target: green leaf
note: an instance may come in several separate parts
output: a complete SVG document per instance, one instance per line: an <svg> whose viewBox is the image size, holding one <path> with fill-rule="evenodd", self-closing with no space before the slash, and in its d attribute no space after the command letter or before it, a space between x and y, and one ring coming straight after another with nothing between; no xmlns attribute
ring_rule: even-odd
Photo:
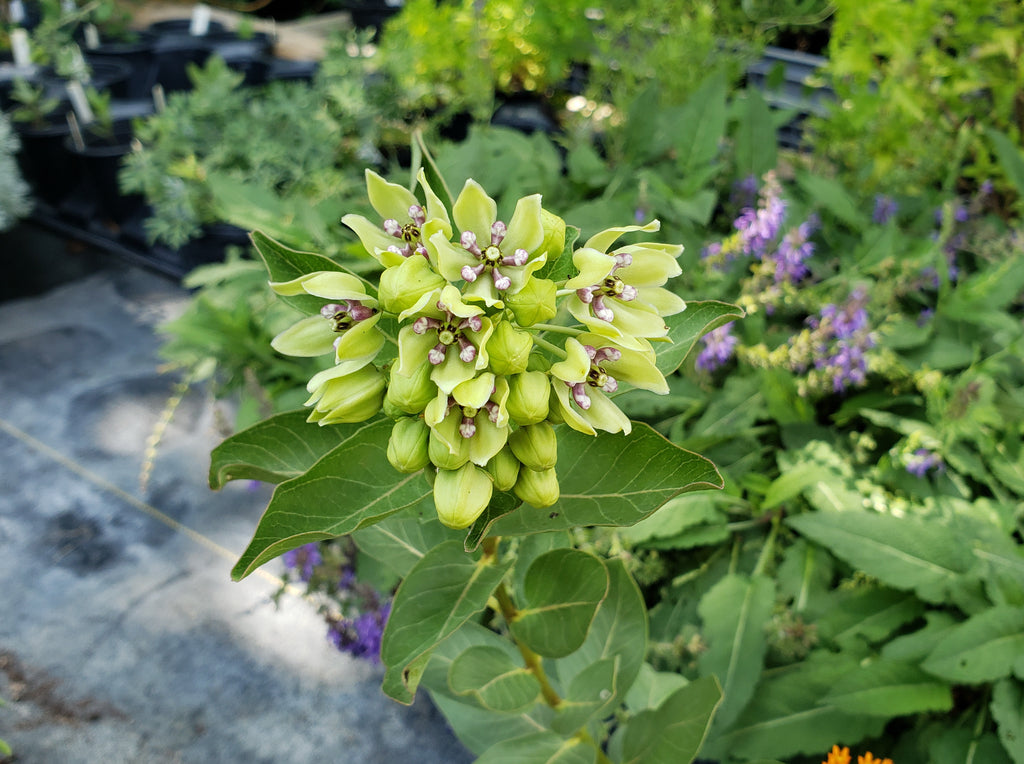
<svg viewBox="0 0 1024 764"><path fill-rule="evenodd" d="M918 664L928 656L956 625L953 616L943 611L928 611L923 614L927 624L916 631L890 640L882 647L881 654L882 658L894 661L908 661Z"/></svg>
<svg viewBox="0 0 1024 764"><path fill-rule="evenodd" d="M817 621L819 636L844 647L849 647L860 638L879 643L901 626L914 620L924 612L925 605L913 594L869 585L851 589L837 589L830 592L820 605L824 611Z"/></svg>
<svg viewBox="0 0 1024 764"><path fill-rule="evenodd" d="M701 600L698 611L704 625L702 635L709 648L699 656L698 664L703 675L715 674L720 681L724 697L716 718L716 727L727 727L736 719L749 701L760 678L767 644L765 628L772 614L775 602L774 582L770 578L760 575L749 577L733 573L720 580Z"/></svg>
<svg viewBox="0 0 1024 764"><path fill-rule="evenodd" d="M989 128L985 131L992 144L995 154L1008 178L1014 185L1020 195L1024 198L1024 160L1018 147L1010 138L995 129Z"/></svg>
<svg viewBox="0 0 1024 764"><path fill-rule="evenodd" d="M657 709L640 712L627 722L623 743L623 764L684 764L692 761L700 750L717 707L722 698L722 691L714 677L704 677L674 692Z"/></svg>
<svg viewBox="0 0 1024 764"><path fill-rule="evenodd" d="M675 135L675 150L678 169L683 176L688 175L716 158L726 126L726 97L728 89L724 73L718 72L705 80L701 85L688 99L682 110Z"/></svg>
<svg viewBox="0 0 1024 764"><path fill-rule="evenodd" d="M1024 678L1024 608L997 606L972 617L952 630L922 664L922 668L935 675L958 683L978 684L1008 677L1013 673Z"/></svg>
<svg viewBox="0 0 1024 764"><path fill-rule="evenodd" d="M571 276L574 271L573 252L576 241L580 238L581 229L575 226L566 225L565 232L565 241L562 252L557 259L549 261L538 270L537 277L559 281L563 280Z"/></svg>
<svg viewBox="0 0 1024 764"><path fill-rule="evenodd" d="M522 504L522 500L510 492L495 492L483 513L475 520L466 533L464 544L465 551L470 552L475 551L486 534L489 527L500 518L513 512Z"/></svg>
<svg viewBox="0 0 1024 764"><path fill-rule="evenodd" d="M593 746L582 742L579 738L573 737L567 740L552 732L539 732L533 734L503 741L489 749L477 760L476 764L551 764L592 764L596 761L597 751Z"/></svg>
<svg viewBox="0 0 1024 764"><path fill-rule="evenodd" d="M347 272L347 270L329 258L315 253L303 252L289 248L260 231L253 231L251 235L252 242L265 264L271 281L278 282L289 281L309 273L320 271L340 271ZM285 296L278 295L279 299L305 313L313 314L318 312L324 303L324 299L309 295Z"/></svg>
<svg viewBox="0 0 1024 764"><path fill-rule="evenodd" d="M819 756L840 739L845 746L880 733L888 720L883 718L846 713L829 704L822 704L820 700L839 679L858 670L858 663L852 656L819 651L812 654L804 661L766 675L751 703L730 731L709 741L702 753L707 758L741 757L746 758L773 757L786 760L800 753Z"/></svg>
<svg viewBox="0 0 1024 764"><path fill-rule="evenodd" d="M852 714L862 714L889 717L931 712L946 712L951 710L953 701L950 684L936 680L913 663L882 659L868 664L838 680L821 702Z"/></svg>
<svg viewBox="0 0 1024 764"><path fill-rule="evenodd" d="M679 368L700 338L715 328L744 317L744 311L735 305L717 301L690 301L683 312L664 318L669 328L668 337L672 343L655 343L655 349L657 354L656 365L663 374L667 375Z"/></svg>
<svg viewBox="0 0 1024 764"><path fill-rule="evenodd" d="M600 660L582 671L574 678L557 709L551 724L552 730L563 735L570 735L585 725L591 718L600 719L610 714L617 696L615 684L615 679L618 672L618 657Z"/></svg>
<svg viewBox="0 0 1024 764"><path fill-rule="evenodd" d="M998 726L998 737L1015 764L1024 764L1024 686L1018 681L1004 679L994 684L990 710Z"/></svg>
<svg viewBox="0 0 1024 764"><path fill-rule="evenodd" d="M814 464L801 464L786 471L770 484L761 505L761 510L765 511L773 509L801 494L805 489L825 483L830 483L836 478L835 473L822 466Z"/></svg>
<svg viewBox="0 0 1024 764"><path fill-rule="evenodd" d="M413 163L414 168L418 163L424 171L428 183L443 205L447 210L451 210L454 198L438 166L436 161L425 142L421 130L416 130L413 136L412 148L416 157L419 161Z"/></svg>
<svg viewBox="0 0 1024 764"><path fill-rule="evenodd" d="M547 657L563 657L579 648L585 640L592 621L609 588L608 574L602 561L594 555L574 549L557 549L537 557L527 572L523 587L525 602L510 623L511 630L516 639L540 655Z"/></svg>
<svg viewBox="0 0 1024 764"><path fill-rule="evenodd" d="M525 581L529 568L538 557L550 551L572 547L573 543L570 534L566 532L557 532L553 533L538 534L522 537L515 548L515 559L511 583L513 596L518 603L527 600L524 591Z"/></svg>
<svg viewBox="0 0 1024 764"><path fill-rule="evenodd" d="M538 509L527 504L494 523L489 533L502 536L520 535L592 525L631 525L648 516L673 497L685 491L722 487L722 479L712 463L703 457L675 446L647 425L635 422L630 435L601 433L596 438L565 427L559 428L557 472L562 495L556 505Z"/></svg>
<svg viewBox="0 0 1024 764"><path fill-rule="evenodd" d="M787 523L801 534L826 547L837 556L890 586L900 589L912 589L924 600L936 603L944 602L947 592L971 568L972 557L966 540L959 537L947 527L936 523L924 523L910 517L897 518L893 516L856 510L809 513L788 519Z"/></svg>
<svg viewBox="0 0 1024 764"><path fill-rule="evenodd" d="M522 711L532 706L541 695L540 683L529 669L513 660L502 649L486 646L474 646L461 653L451 664L448 677L449 688L457 695L468 695L475 699L481 706L490 710L512 713Z"/></svg>
<svg viewBox="0 0 1024 764"><path fill-rule="evenodd" d="M736 172L738 178L754 177L759 179L767 172L776 167L777 147L776 132L769 107L761 93L753 88L748 88L744 91L745 99L745 108L741 113L740 120L735 136Z"/></svg>
<svg viewBox="0 0 1024 764"><path fill-rule="evenodd" d="M431 650L454 632L470 618L484 609L488 600L511 564L495 564L491 558L476 560L464 551L459 541L447 541L429 551L409 572L396 593L382 640L381 659L386 667L383 688L387 695L402 703L411 703Z"/></svg>
<svg viewBox="0 0 1024 764"><path fill-rule="evenodd" d="M625 698L625 704L633 713L658 707L671 694L688 684L688 680L675 671L656 671L649 663L644 663L641 667L636 680Z"/></svg>
<svg viewBox="0 0 1024 764"><path fill-rule="evenodd" d="M307 543L337 537L367 526L401 510L422 503L429 504L432 491L421 473L406 475L397 473L387 460L386 449L393 423L389 420L375 420L352 429L347 438L303 474L278 485L249 545L232 571L233 580L240 580L264 563L285 552Z"/></svg>
<svg viewBox="0 0 1024 764"><path fill-rule="evenodd" d="M658 511L634 525L620 530L619 535L624 541L634 545L643 545L647 542L656 539L668 539L679 535L691 529L708 524L724 523L726 516L717 508L710 494L683 494L670 500Z"/></svg>
<svg viewBox="0 0 1024 764"><path fill-rule="evenodd" d="M820 175L807 172L798 172L796 178L798 183L812 202L819 204L836 218L857 231L865 231L869 226L869 220L856 206L847 190L839 181Z"/></svg>
<svg viewBox="0 0 1024 764"><path fill-rule="evenodd" d="M616 702L620 702L635 680L644 660L647 648L647 611L642 595L621 560L610 560L605 563L609 578L608 592L592 623L587 639L581 647L569 656L555 661L555 673L562 687L571 686L575 678L591 666L605 659L617 658L614 686Z"/></svg>
<svg viewBox="0 0 1024 764"><path fill-rule="evenodd" d="M212 451L209 477L210 487L215 490L222 488L228 481L241 479L256 480L276 484L303 474L325 455L365 427L363 423L320 427L307 421L308 411L298 410L275 415L229 437Z"/></svg>
<svg viewBox="0 0 1024 764"><path fill-rule="evenodd" d="M437 520L436 513L424 507L423 516L406 513L392 515L370 526L362 528L352 533L352 537L361 552L377 560L401 578L431 549L443 542L453 538L454 532L444 526Z"/></svg>

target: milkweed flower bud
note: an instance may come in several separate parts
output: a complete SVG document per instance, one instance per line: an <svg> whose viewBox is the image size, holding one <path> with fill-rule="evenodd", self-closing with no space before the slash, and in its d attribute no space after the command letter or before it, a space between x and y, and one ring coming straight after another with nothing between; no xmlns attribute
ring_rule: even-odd
<svg viewBox="0 0 1024 764"><path fill-rule="evenodd" d="M389 405L406 414L420 414L437 395L437 386L430 378L432 367L427 363L412 370L412 374L408 376L401 374L395 369L391 370L385 401Z"/></svg>
<svg viewBox="0 0 1024 764"><path fill-rule="evenodd" d="M439 469L434 484L434 500L438 517L442 524L454 529L462 529L468 527L483 513L490 501L493 490L491 479L486 471L472 464L467 464L456 470Z"/></svg>
<svg viewBox="0 0 1024 764"><path fill-rule="evenodd" d="M556 503L560 496L560 488L556 472L554 468L538 471L524 467L520 470L518 479L513 489L515 495L530 505L540 508L550 506Z"/></svg>
<svg viewBox="0 0 1024 764"><path fill-rule="evenodd" d="M428 449L429 428L420 417L405 417L396 421L392 430L387 449L387 459L398 471L406 473L415 473L429 464Z"/></svg>
<svg viewBox="0 0 1024 764"><path fill-rule="evenodd" d="M518 324L525 327L551 320L557 313L556 299L557 295L557 288L552 280L537 278L531 278L521 290L514 294L505 296L504 301L505 306L511 310Z"/></svg>
<svg viewBox="0 0 1024 764"><path fill-rule="evenodd" d="M406 313L417 313L432 300L436 302L446 282L444 278L435 272L428 261L422 257L406 258L398 265L388 268L381 274L379 296L381 307L386 311L404 317Z"/></svg>
<svg viewBox="0 0 1024 764"><path fill-rule="evenodd" d="M521 464L506 444L488 463L486 469L492 477L494 488L500 491L507 491L512 489L517 480Z"/></svg>
<svg viewBox="0 0 1024 764"><path fill-rule="evenodd" d="M520 425L531 425L546 420L549 414L549 400L551 390L548 375L541 371L528 371L508 377L509 394L506 406L511 420Z"/></svg>
<svg viewBox="0 0 1024 764"><path fill-rule="evenodd" d="M368 365L350 373L342 373L344 368L337 366L319 373L310 379L307 388L311 394L305 405L315 407L307 419L322 425L365 421L379 412L382 406L386 381L384 374L373 365Z"/></svg>
<svg viewBox="0 0 1024 764"><path fill-rule="evenodd" d="M540 423L521 427L511 434L508 439L508 443L514 455L527 467L534 470L546 470L554 467L557 461L557 438L553 427L545 421Z"/></svg>
<svg viewBox="0 0 1024 764"><path fill-rule="evenodd" d="M507 321L500 321L496 326L487 346L491 371L501 375L516 374L526 370L533 344L531 333L516 328Z"/></svg>

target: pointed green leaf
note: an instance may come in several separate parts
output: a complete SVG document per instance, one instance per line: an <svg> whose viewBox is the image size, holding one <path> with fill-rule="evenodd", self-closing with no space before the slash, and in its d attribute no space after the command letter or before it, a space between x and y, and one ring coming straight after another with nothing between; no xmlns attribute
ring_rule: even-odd
<svg viewBox="0 0 1024 764"><path fill-rule="evenodd" d="M552 729L562 735L570 735L588 723L590 719L601 719L610 714L616 697L615 678L618 671L618 657L600 660L582 671L574 678L557 709L551 724Z"/></svg>
<svg viewBox="0 0 1024 764"><path fill-rule="evenodd" d="M365 424L336 425L320 427L307 421L308 411L300 410L275 415L229 437L212 451L209 477L210 488L217 490L229 481L241 479L257 480L275 484L301 475L326 454L361 430Z"/></svg>
<svg viewBox="0 0 1024 764"><path fill-rule="evenodd" d="M1024 198L1024 159L1019 148L1007 135L989 127L986 132L1004 172L1016 188L1019 194Z"/></svg>
<svg viewBox="0 0 1024 764"><path fill-rule="evenodd" d="M708 300L708 301L688 301L686 309L680 313L665 318L665 322L669 329L668 337L672 343L654 343L657 356L656 365L663 374L668 375L680 367L700 337L729 322L743 318L745 314L741 308L728 303Z"/></svg>
<svg viewBox="0 0 1024 764"><path fill-rule="evenodd" d="M851 656L818 651L804 661L765 676L750 704L730 730L709 740L702 753L707 758L724 758L728 755L740 758L773 757L786 760L798 754L819 755L841 740L845 746L880 733L888 720L883 718L846 713L831 705L820 703L821 699L839 679L858 669L858 662Z"/></svg>
<svg viewBox="0 0 1024 764"><path fill-rule="evenodd" d="M574 737L567 740L552 732L540 732L533 734L503 741L490 748L477 760L476 764L595 764L597 752L595 748Z"/></svg>
<svg viewBox="0 0 1024 764"><path fill-rule="evenodd" d="M576 650L583 644L597 609L607 593L609 585L608 574L602 561L594 555L574 549L556 549L537 558L528 570L524 583L525 602L510 624L513 636L535 652L545 657L562 657Z"/></svg>
<svg viewBox="0 0 1024 764"><path fill-rule="evenodd" d="M637 678L625 699L626 706L634 713L644 710L656 708L672 693L688 684L687 679L677 672L671 671L657 671L648 663L644 663L639 672Z"/></svg>
<svg viewBox="0 0 1024 764"><path fill-rule="evenodd" d="M925 523L909 517L902 518L870 512L853 510L837 512L814 512L790 518L787 523L803 535L827 548L838 557L894 588L914 590L924 601L944 603L946 594L971 566L972 557L968 543L949 528L937 523Z"/></svg>
<svg viewBox="0 0 1024 764"><path fill-rule="evenodd" d="M484 537L489 527L500 518L516 510L523 502L511 492L495 492L485 510L474 522L467 531L464 543L464 549L468 552L475 551Z"/></svg>
<svg viewBox="0 0 1024 764"><path fill-rule="evenodd" d="M431 691L431 698L464 746L477 756L503 741L548 730L547 718L550 714L550 708L543 704L537 704L530 711L517 714L498 714L458 700L448 695Z"/></svg>
<svg viewBox="0 0 1024 764"><path fill-rule="evenodd" d="M760 92L753 88L748 87L744 92L745 98L745 108L735 134L736 176L740 178L753 177L759 179L767 172L776 167L777 145L776 132L769 107Z"/></svg>
<svg viewBox="0 0 1024 764"><path fill-rule="evenodd" d="M617 658L617 671L614 683L616 702L620 702L635 680L647 652L647 610L641 593L620 559L605 562L609 578L609 590L597 613L585 642L576 652L555 662L555 672L562 686L571 686L576 677L589 667L604 659Z"/></svg>
<svg viewBox="0 0 1024 764"><path fill-rule="evenodd" d="M835 473L825 467L811 463L797 465L782 474L770 484L761 505L761 511L767 511L773 509L799 495L806 489L810 487L828 483L835 480Z"/></svg>
<svg viewBox="0 0 1024 764"><path fill-rule="evenodd" d="M860 637L872 642L880 642L900 627L915 620L925 611L925 605L913 594L871 585L851 589L839 589L831 591L820 605L824 612L817 618L818 634L823 639L832 641L842 647L849 646Z"/></svg>
<svg viewBox="0 0 1024 764"><path fill-rule="evenodd" d="M559 428L557 472L561 488L561 497L555 505L541 509L525 504L511 514L499 519L488 532L494 535L520 535L592 525L631 525L649 515L674 496L685 491L722 487L722 479L712 463L703 457L674 445L647 425L635 422L630 435L602 433L594 437L563 427Z"/></svg>
<svg viewBox="0 0 1024 764"><path fill-rule="evenodd" d="M623 764L663 764L673 763L685 764L692 761L700 750L717 707L722 698L722 691L714 677L704 677L674 692L657 709L644 711L631 718L627 724L623 742Z"/></svg>
<svg viewBox="0 0 1024 764"><path fill-rule="evenodd" d="M537 272L537 277L558 281L566 279L574 273L573 254L574 247L581 234L580 228L570 225L565 226L565 242L562 251L557 258L550 259Z"/></svg>
<svg viewBox="0 0 1024 764"><path fill-rule="evenodd" d="M979 684L1010 676L1013 672L1019 677L1024 677L1024 608L997 606L970 618L952 630L922 664L922 668L935 675L957 683Z"/></svg>
<svg viewBox="0 0 1024 764"><path fill-rule="evenodd" d="M880 660L863 666L858 670L840 678L821 702L852 714L862 714L889 717L931 712L946 712L952 709L952 694L950 685L936 679L922 670L915 664L908 662Z"/></svg>
<svg viewBox="0 0 1024 764"><path fill-rule="evenodd" d="M389 420L375 420L353 429L348 438L316 463L304 474L278 485L249 545L232 571L234 580L242 579L268 560L306 543L337 537L371 524L401 510L422 503L430 505L431 489L421 472L409 475L397 473L387 460L386 449L393 423Z"/></svg>
<svg viewBox="0 0 1024 764"><path fill-rule="evenodd" d="M431 549L441 543L454 537L456 533L442 525L427 504L421 513L405 512L387 517L376 523L353 532L352 537L360 551L380 562L401 578Z"/></svg>
<svg viewBox="0 0 1024 764"><path fill-rule="evenodd" d="M839 181L822 175L802 172L797 174L796 180L812 202L820 205L839 220L857 231L863 231L867 229L869 224L867 218L862 211L858 209L846 188Z"/></svg>
<svg viewBox="0 0 1024 764"><path fill-rule="evenodd" d="M678 169L685 177L717 157L726 125L726 96L728 90L724 74L718 71L706 80L687 100L677 124L678 128L674 137Z"/></svg>
<svg viewBox="0 0 1024 764"><path fill-rule="evenodd" d="M758 574L749 578L743 575L731 574L722 579L702 598L698 611L704 623L703 636L709 648L700 655L698 662L702 675L717 675L722 687L723 701L716 717L716 726L726 727L734 721L749 701L760 678L766 649L766 626L772 614L775 602L774 581Z"/></svg>
<svg viewBox="0 0 1024 764"><path fill-rule="evenodd" d="M528 668L513 660L502 649L486 646L474 646L461 653L451 664L448 677L449 688L457 695L470 696L483 707L494 711L512 713L522 711L532 706L540 697L541 689L538 681Z"/></svg>
<svg viewBox="0 0 1024 764"><path fill-rule="evenodd" d="M489 557L477 561L463 550L460 542L452 540L441 544L428 552L410 571L396 593L382 640L381 659L386 667L383 688L385 693L399 702L411 703L431 650L454 632L471 617L482 610L510 565L497 565Z"/></svg>
<svg viewBox="0 0 1024 764"><path fill-rule="evenodd" d="M1004 679L994 685L990 710L998 726L998 737L1015 764L1024 764L1024 685L1019 681Z"/></svg>

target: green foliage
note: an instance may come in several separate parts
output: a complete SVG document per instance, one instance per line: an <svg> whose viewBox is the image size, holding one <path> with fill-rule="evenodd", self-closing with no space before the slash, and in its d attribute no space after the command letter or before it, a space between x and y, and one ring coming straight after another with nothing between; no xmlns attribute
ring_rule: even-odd
<svg viewBox="0 0 1024 764"><path fill-rule="evenodd" d="M19 144L17 136L13 131L6 115L0 113L0 232L9 228L20 218L26 215L30 210L29 189L23 178L15 160Z"/></svg>

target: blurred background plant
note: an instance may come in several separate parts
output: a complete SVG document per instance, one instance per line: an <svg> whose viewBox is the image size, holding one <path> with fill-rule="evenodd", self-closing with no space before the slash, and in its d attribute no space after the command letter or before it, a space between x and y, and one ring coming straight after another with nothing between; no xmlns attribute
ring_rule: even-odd
<svg viewBox="0 0 1024 764"><path fill-rule="evenodd" d="M21 218L29 213L32 205L28 186L23 179L15 158L17 154L19 145L17 136L12 129L9 119L5 114L0 113L0 231L10 228Z"/></svg>

